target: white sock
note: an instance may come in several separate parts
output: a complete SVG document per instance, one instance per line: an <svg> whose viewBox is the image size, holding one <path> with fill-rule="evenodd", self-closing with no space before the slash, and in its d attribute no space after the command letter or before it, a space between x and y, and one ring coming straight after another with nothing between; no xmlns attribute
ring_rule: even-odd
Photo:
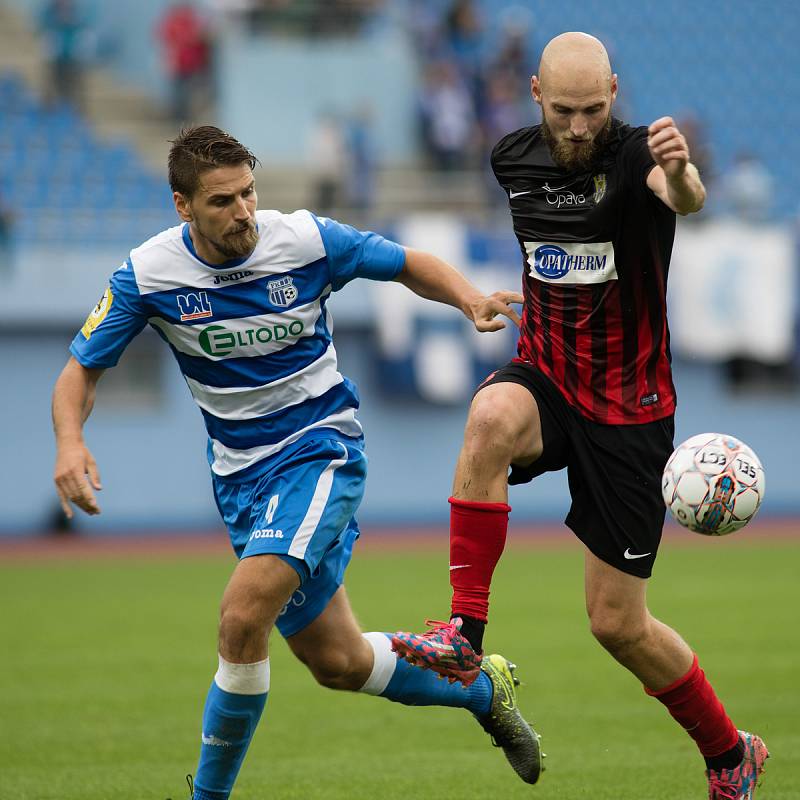
<svg viewBox="0 0 800 800"><path fill-rule="evenodd" d="M256 695L268 693L270 682L270 670L269 659L253 663L241 664L228 662L219 654L219 667L214 679L219 688L229 693L243 695Z"/></svg>
<svg viewBox="0 0 800 800"><path fill-rule="evenodd" d="M397 655L392 651L390 639L384 633L378 632L363 633L364 639L371 645L374 655L374 662L371 674L359 691L372 695L381 695L386 688L395 670L397 662Z"/></svg>

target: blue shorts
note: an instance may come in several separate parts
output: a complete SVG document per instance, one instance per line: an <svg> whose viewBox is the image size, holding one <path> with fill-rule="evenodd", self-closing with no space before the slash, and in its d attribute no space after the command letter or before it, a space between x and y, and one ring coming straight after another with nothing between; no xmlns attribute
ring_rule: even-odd
<svg viewBox="0 0 800 800"><path fill-rule="evenodd" d="M263 470L243 482L213 477L215 499L228 530L234 550L240 559L255 555L277 554L298 572L301 583L279 616L276 624L282 635L287 638L302 630L321 614L341 584L359 531L354 516L363 496L367 462L364 452L355 440L328 438L313 438L302 442L266 463Z"/></svg>

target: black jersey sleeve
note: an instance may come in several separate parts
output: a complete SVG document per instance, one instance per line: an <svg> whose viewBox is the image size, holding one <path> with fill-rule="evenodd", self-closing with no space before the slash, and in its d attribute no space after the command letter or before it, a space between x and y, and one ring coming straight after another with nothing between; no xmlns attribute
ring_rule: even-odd
<svg viewBox="0 0 800 800"><path fill-rule="evenodd" d="M492 149L490 157L490 164L496 179L502 188L507 189L506 177L504 167L504 143L508 137L504 137Z"/></svg>
<svg viewBox="0 0 800 800"><path fill-rule="evenodd" d="M519 188L518 183L529 177L530 169L528 156L536 140L536 135L539 126L520 129L508 134L498 141L491 152L490 161L491 167L500 186L507 191Z"/></svg>
<svg viewBox="0 0 800 800"><path fill-rule="evenodd" d="M629 128L622 140L617 156L618 166L630 190L644 196L650 195L647 185L647 176L654 166L655 162L649 150L647 143L648 132L646 127Z"/></svg>

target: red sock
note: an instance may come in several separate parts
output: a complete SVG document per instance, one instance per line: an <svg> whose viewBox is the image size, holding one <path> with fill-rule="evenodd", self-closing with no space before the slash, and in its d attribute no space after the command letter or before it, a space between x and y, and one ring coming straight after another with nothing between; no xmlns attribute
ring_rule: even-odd
<svg viewBox="0 0 800 800"><path fill-rule="evenodd" d="M511 507L504 503L487 503L461 500L451 497L450 546L450 582L453 589L452 616L468 615L486 623L488 616L488 600L492 574L504 548L508 524L508 517Z"/></svg>
<svg viewBox="0 0 800 800"><path fill-rule="evenodd" d="M657 691L653 691L645 687L646 694L656 698L665 705L672 716L696 742L702 755L708 757L719 755L735 747L739 739L737 730L698 664L697 656L695 655L689 672L669 686Z"/></svg>

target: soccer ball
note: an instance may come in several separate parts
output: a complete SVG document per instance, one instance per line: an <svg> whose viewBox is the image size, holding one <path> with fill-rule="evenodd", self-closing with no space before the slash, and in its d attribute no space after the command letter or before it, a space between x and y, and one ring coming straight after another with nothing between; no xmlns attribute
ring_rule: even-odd
<svg viewBox="0 0 800 800"><path fill-rule="evenodd" d="M677 522L696 533L712 536L726 535L741 529L756 513L764 496L765 480L763 467L753 450L733 436L715 433L706 433L693 436L678 446L668 460L662 477L662 496L667 507Z"/></svg>

